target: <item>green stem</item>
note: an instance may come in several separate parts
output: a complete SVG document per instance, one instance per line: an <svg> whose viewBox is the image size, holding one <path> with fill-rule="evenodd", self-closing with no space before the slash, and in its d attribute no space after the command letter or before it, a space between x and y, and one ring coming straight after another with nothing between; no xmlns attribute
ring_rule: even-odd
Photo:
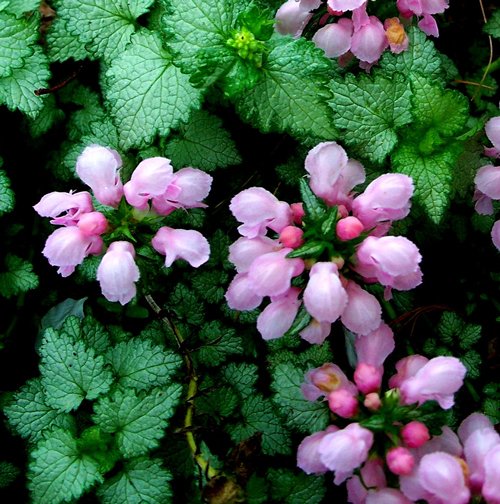
<svg viewBox="0 0 500 504"><path fill-rule="evenodd" d="M477 402L481 401L480 400L480 396L477 392L472 384L468 381L469 380L465 381L465 384L474 401Z"/></svg>

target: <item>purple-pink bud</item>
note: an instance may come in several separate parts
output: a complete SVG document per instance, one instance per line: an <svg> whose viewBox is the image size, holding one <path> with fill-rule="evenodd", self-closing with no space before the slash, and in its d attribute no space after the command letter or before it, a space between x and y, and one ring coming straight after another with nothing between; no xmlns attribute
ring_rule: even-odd
<svg viewBox="0 0 500 504"><path fill-rule="evenodd" d="M400 446L392 448L387 452L386 457L386 462L388 467L391 472L397 475L403 476L407 475L411 473L415 464L415 460L413 456L410 451L406 448Z"/></svg>
<svg viewBox="0 0 500 504"><path fill-rule="evenodd" d="M353 418L357 414L358 410L358 402L357 398L346 389L341 388L332 392L328 394L328 402L330 410L339 416L343 418Z"/></svg>
<svg viewBox="0 0 500 504"><path fill-rule="evenodd" d="M371 411L376 411L381 408L382 403L379 395L377 392L373 392L366 395L363 403L365 407Z"/></svg>
<svg viewBox="0 0 500 504"><path fill-rule="evenodd" d="M100 235L106 231L108 224L106 217L100 212L91 212L82 214L77 224L78 228L87 235Z"/></svg>
<svg viewBox="0 0 500 504"><path fill-rule="evenodd" d="M338 238L342 241L346 241L351 240L358 237L363 232L364 227L360 220L353 216L349 216L338 220L336 227L336 231Z"/></svg>
<svg viewBox="0 0 500 504"><path fill-rule="evenodd" d="M297 226L302 225L302 220L305 214L305 212L303 208L303 204L304 203L301 202L297 203L291 203L290 207L292 211L292 217L293 221Z"/></svg>
<svg viewBox="0 0 500 504"><path fill-rule="evenodd" d="M425 444L430 438L430 434L425 424L421 422L417 421L412 421L407 424L401 429L401 435L404 442L409 448L417 448Z"/></svg>
<svg viewBox="0 0 500 504"><path fill-rule="evenodd" d="M381 369L366 363L362 362L358 364L354 373L354 380L358 388L362 393L367 394L372 392L376 392L380 387L382 379L382 373Z"/></svg>
<svg viewBox="0 0 500 504"><path fill-rule="evenodd" d="M279 241L286 247L294 249L302 245L304 240L302 238L304 233L302 229L294 226L286 226L280 233L279 237Z"/></svg>

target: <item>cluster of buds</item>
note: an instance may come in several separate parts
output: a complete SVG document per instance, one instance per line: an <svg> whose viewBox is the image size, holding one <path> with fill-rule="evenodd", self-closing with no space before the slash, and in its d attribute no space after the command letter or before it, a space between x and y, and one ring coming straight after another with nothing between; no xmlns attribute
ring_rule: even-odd
<svg viewBox="0 0 500 504"><path fill-rule="evenodd" d="M230 308L238 310L250 310L258 307L266 296L270 296L270 302L257 319L257 328L264 339L278 338L290 329L302 304L312 320L300 333L301 337L311 343L322 343L329 334L333 323L338 319L353 333L365 335L377 330L382 324L380 303L374 295L361 287L360 283L378 283L385 287L385 297L389 300L393 288L399 290L410 290L421 283L420 254L415 244L401 236L386 236L393 221L407 217L414 188L411 178L401 174L385 174L372 181L363 193L356 196L352 188L365 181L365 171L360 162L349 160L344 149L335 142L324 142L312 149L306 157L305 168L309 175L309 186L305 179L301 180L301 190L304 203L289 204L281 201L265 189L258 187L246 189L231 199L230 210L241 224L238 229L242 237L230 246L229 260L236 266L237 274L225 294ZM274 233L273 237L266 236L268 229ZM304 288L299 288L301 280Z"/></svg>
<svg viewBox="0 0 500 504"><path fill-rule="evenodd" d="M375 16L367 14L367 0L327 0L326 13L319 18L319 27L312 39L316 46L324 50L326 56L330 58L339 58L339 64L344 65L354 57L359 58L361 67L367 69L376 62L388 47L395 55L407 49L409 42L404 26L398 17L388 18L383 22ZM314 10L319 12L323 0L287 0L276 13L276 30L281 33L299 37L312 18ZM397 0L397 7L403 20L416 16L420 18L418 27L428 35L437 37L439 34L437 25L433 15L444 11L448 6L448 0ZM352 12L351 18L346 16L347 12Z"/></svg>
<svg viewBox="0 0 500 504"><path fill-rule="evenodd" d="M58 273L65 277L73 273L88 255L101 255L107 245L106 251L97 270L97 276L103 295L110 301L117 301L124 305L136 295L136 284L141 274L135 260L134 243L141 241L136 229L141 228L141 237L145 236L154 249L165 257L165 266L169 268L175 259L185 259L192 267L198 267L209 259L210 249L207 240L197 231L171 228L167 226L157 227L160 221L175 210L181 208L186 209L205 206L202 201L210 191L212 177L200 170L188 167L174 172L169 159L156 157L143 160L135 169L130 180L124 186L120 178L121 158L117 152L109 148L91 144L77 159L76 171L81 180L90 187L97 202L105 206L96 212L90 192L52 192L44 196L34 208L39 215L51 218L52 224L61 226L48 237L43 252L51 265L58 267ZM153 237L151 228L155 228L156 232Z"/></svg>
<svg viewBox="0 0 500 504"><path fill-rule="evenodd" d="M385 326L369 335L356 337L355 345L358 361L352 383L337 365L329 363L308 372L302 390L306 399L314 401L322 397L343 428L333 424L323 431L307 436L298 447L297 465L308 474L322 474L332 470L335 474L334 483L338 485L347 480L348 501L354 504L394 503L407 504L422 499L430 503L444 503L465 504L473 493L481 493L489 503L498 503L493 498L498 489L500 438L484 415L474 414L464 421L458 431L459 438L446 426L441 435L432 438L425 422L435 407L434 401L443 409L450 409L454 403L454 395L463 384L466 370L462 363L454 357L437 357L430 360L420 355L413 355L400 360L396 365L397 373L389 379L389 390L381 394L383 363L394 347L393 334L389 327Z"/></svg>
<svg viewBox="0 0 500 504"><path fill-rule="evenodd" d="M500 200L500 166L496 166L489 164L480 168L477 173L475 179L475 183L476 189L474 194L475 208L479 214L488 215L492 215L494 212L492 200ZM485 132L493 147L484 148L484 154L493 159L500 159L500 116L489 119L485 126ZM491 233L492 240L497 249L500 250L500 219L494 223Z"/></svg>

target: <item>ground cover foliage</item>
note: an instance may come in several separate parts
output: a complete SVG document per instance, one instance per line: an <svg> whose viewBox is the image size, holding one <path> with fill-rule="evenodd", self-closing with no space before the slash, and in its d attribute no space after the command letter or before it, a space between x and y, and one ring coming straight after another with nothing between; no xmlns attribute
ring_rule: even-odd
<svg viewBox="0 0 500 504"><path fill-rule="evenodd" d="M328 336L313 341L302 333L319 318L306 292L316 273L312 263L335 262L345 286L360 283L381 308L378 317L394 331L395 349L385 361L384 391L397 361L410 355L458 357L466 370L463 386L455 394L453 408L422 407L421 418L436 437L445 424L454 430L473 412L483 412L494 425L500 422L499 260L491 234L498 207L494 196L490 214L478 213L474 206L475 177L480 167L499 163L484 125L499 115L500 11L493 0L450 0L448 9L436 15L440 38L429 36L419 28L417 16L406 19L407 50L386 50L366 69L356 57L346 61L330 58L311 40L327 12L327 3L318 1L298 34L283 34L274 27L280 1L193 0L0 0L0 214L3 238L0 250L0 405L1 409L0 496L14 502L193 503L298 503L349 502L345 485L334 485L332 472L303 470L297 466L297 448L305 437L347 421L327 400L306 400L302 389L307 371L335 362L350 379L356 367L356 333L368 339L373 329L354 331L345 313L329 319ZM352 256L379 220L343 247L340 237L331 248L317 236L332 236L343 210L313 187L314 174L305 161L316 145L336 141L348 159L362 163L366 176L354 190L357 195L383 174L403 174L412 183L411 212L388 218L391 237L406 237L419 250L422 282L403 288L396 282L366 280ZM285 260L306 265L287 279L295 311L280 335L269 330L264 313L285 292L255 287L260 302L251 306L226 294L237 273L245 276L229 247L237 240L261 238L286 241L268 217L262 232L242 231L235 195L259 186L281 202L303 202L306 244L295 242ZM62 227L56 228L32 209L48 192L88 191L82 172L84 149L98 145L117 152L120 158L119 176L126 188L114 205L92 184L91 212L104 216L107 228L90 236L102 248L72 263L62 263L46 252L53 229L75 231L73 205ZM171 181L192 177L195 196L183 200L175 193L164 208L152 189L136 189L135 169L155 158L168 158ZM117 293L108 293L103 265L116 243L130 242L119 261L136 262L140 276ZM162 248L160 233L188 229L196 250ZM396 2L368 2L368 14L384 19L398 17ZM127 187L142 201L134 204ZM399 488L395 474L387 485ZM382 458L387 445L375 446Z"/></svg>

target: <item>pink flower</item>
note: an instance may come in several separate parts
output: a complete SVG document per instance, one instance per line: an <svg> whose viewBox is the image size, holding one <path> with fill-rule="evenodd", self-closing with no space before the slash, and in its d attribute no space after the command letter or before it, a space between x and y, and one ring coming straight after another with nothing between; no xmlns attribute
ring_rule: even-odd
<svg viewBox="0 0 500 504"><path fill-rule="evenodd" d="M477 171L474 181L478 190L485 195L492 199L496 200L500 199L500 166L485 165Z"/></svg>
<svg viewBox="0 0 500 504"><path fill-rule="evenodd" d="M89 213L82 214L78 221L77 226L81 231L87 235L99 235L103 234L106 230L108 226L108 222L106 218L102 213L98 212L87 212Z"/></svg>
<svg viewBox="0 0 500 504"><path fill-rule="evenodd" d="M488 138L493 145L493 147L485 149L485 154L490 157L496 158L500 157L500 116L497 116L490 119L486 122L485 127L485 131Z"/></svg>
<svg viewBox="0 0 500 504"><path fill-rule="evenodd" d="M169 159L161 157L154 157L143 160L136 168L132 174L130 181L124 185L124 192L127 202L131 205L139 209L144 210L148 209L148 201L153 198L161 196L166 190L173 177L173 169Z"/></svg>
<svg viewBox="0 0 500 504"><path fill-rule="evenodd" d="M139 281L140 273L135 261L135 250L131 243L124 241L117 241L111 243L97 270L97 278L101 287L102 293L107 300L125 305L136 295L136 289L135 282Z"/></svg>
<svg viewBox="0 0 500 504"><path fill-rule="evenodd" d="M314 264L310 271L309 281L304 291L303 298L306 309L314 318L320 322L327 322L332 323L338 319L343 312L348 302L348 295L341 283L336 265L330 262L319 262Z"/></svg>
<svg viewBox="0 0 500 504"><path fill-rule="evenodd" d="M500 444L497 444L488 452L484 459L484 483L482 489L482 494L488 504L500 504Z"/></svg>
<svg viewBox="0 0 500 504"><path fill-rule="evenodd" d="M436 20L435 21L434 17L426 13L420 21L419 20L418 26L426 35L435 37L439 37L439 31Z"/></svg>
<svg viewBox="0 0 500 504"><path fill-rule="evenodd" d="M178 208L199 208L207 206L201 201L207 197L211 189L212 177L199 169L187 167L175 172L170 182L161 195L153 197L152 202L152 206L156 213L160 215L168 215Z"/></svg>
<svg viewBox="0 0 500 504"><path fill-rule="evenodd" d="M353 31L353 25L351 20L347 18L342 18L336 23L328 24L317 31L312 39L316 46L324 50L326 57L331 58L338 57L348 52L350 48Z"/></svg>
<svg viewBox="0 0 500 504"><path fill-rule="evenodd" d="M408 14L413 14L420 16L426 14L435 14L444 12L445 9L448 8L448 0L397 0L397 6L400 12L407 17L409 17Z"/></svg>
<svg viewBox="0 0 500 504"><path fill-rule="evenodd" d="M289 259L285 256L293 250L288 248L284 248L278 251L265 254L260 256L253 261L248 272L248 277L250 286L254 293L260 296L278 296L289 290L291 286L291 279L301 274L304 269L304 261L301 259Z"/></svg>
<svg viewBox="0 0 500 504"><path fill-rule="evenodd" d="M335 142L323 142L314 147L308 154L305 160L305 169L310 175L310 186L313 192L319 197L323 199L330 205L336 205L341 204L350 207L352 196L351 192L355 186L365 181L365 174L364 169L361 164L355 161L349 161L346 152L340 145Z"/></svg>
<svg viewBox="0 0 500 504"><path fill-rule="evenodd" d="M231 309L243 311L247 310L251 310L257 307L262 303L263 297L255 293L251 287L251 283L248 277L248 273L238 273L233 279L228 288L225 295L228 305Z"/></svg>
<svg viewBox="0 0 500 504"><path fill-rule="evenodd" d="M312 344L322 344L331 332L331 323L327 322L319 322L313 318L308 326L298 333L302 339Z"/></svg>
<svg viewBox="0 0 500 504"><path fill-rule="evenodd" d="M408 500L401 491L394 488L382 488L379 490L369 490L366 500L364 504L413 504L412 501Z"/></svg>
<svg viewBox="0 0 500 504"><path fill-rule="evenodd" d="M339 428L331 424L326 430L315 433L303 439L297 450L297 466L307 474L321 474L327 472L328 468L319 460L318 449L320 443L326 434L338 431Z"/></svg>
<svg viewBox="0 0 500 504"><path fill-rule="evenodd" d="M395 18L389 18L384 21L384 27L386 31L386 36L389 43L390 48L393 53L398 54L406 50L409 44L409 40L406 34L404 27L401 23L399 19L394 17Z"/></svg>
<svg viewBox="0 0 500 504"><path fill-rule="evenodd" d="M366 335L375 330L380 326L382 309L376 297L364 290L355 281L348 281L345 290L347 294L348 300L347 304L341 314L341 321L349 330L357 334Z"/></svg>
<svg viewBox="0 0 500 504"><path fill-rule="evenodd" d="M300 387L305 398L310 401L314 401L320 397L328 395L330 392L341 389L346 389L350 395L355 395L357 392L356 386L351 382L337 365L330 363L325 363L321 367L313 369L307 372L305 376L305 383Z"/></svg>
<svg viewBox="0 0 500 504"><path fill-rule="evenodd" d="M249 238L253 238L259 235L265 234L266 227L278 233L284 228L292 223L292 211L288 203L281 202L272 194L268 191L260 187L253 187L240 192L231 200L230 209L234 216L238 221L244 223L237 228L241 235Z"/></svg>
<svg viewBox="0 0 500 504"><path fill-rule="evenodd" d="M317 8L321 4L321 0L310 0L306 2L294 0L287 0L278 10L275 17L276 22L275 27L276 31L284 35L289 34L296 38L299 37L309 21L312 17L310 11Z"/></svg>
<svg viewBox="0 0 500 504"><path fill-rule="evenodd" d="M318 448L319 457L321 462L330 470L335 471L335 476L334 483L338 485L351 476L354 470L363 464L367 458L370 449L373 443L374 437L372 432L356 423L352 423L343 429L326 435L321 441Z"/></svg>
<svg viewBox="0 0 500 504"><path fill-rule="evenodd" d="M412 492L409 496L402 485L402 489L406 496L413 500L421 499L425 500L432 504L444 503L449 504L468 504L470 497L470 491L466 483L462 466L457 458L447 453L441 452L435 452L423 456L419 464L417 471L417 481L421 491Z"/></svg>
<svg viewBox="0 0 500 504"><path fill-rule="evenodd" d="M332 10L339 11L347 11L356 9L366 3L366 0L327 0L328 5Z"/></svg>
<svg viewBox="0 0 500 504"><path fill-rule="evenodd" d="M243 273L247 272L255 259L265 254L279 250L281 248L278 242L265 236L258 236L254 238L241 237L235 242L229 246L229 261L234 264L238 273Z"/></svg>
<svg viewBox="0 0 500 504"><path fill-rule="evenodd" d="M202 234L194 230L175 229L165 226L159 229L153 238L151 243L154 249L165 256L165 266L170 267L175 260L179 258L185 260L193 267L197 268L203 264L208 260L210 253L210 247L208 242Z"/></svg>
<svg viewBox="0 0 500 504"><path fill-rule="evenodd" d="M351 52L362 61L368 63L374 63L379 59L384 50L388 47L388 43L384 28L382 24L378 18L374 16L370 16L370 23L361 27L360 29L354 32L351 44Z"/></svg>
<svg viewBox="0 0 500 504"><path fill-rule="evenodd" d="M425 364L411 377L406 379L401 383L400 388L404 404L411 404L417 402L421 404L426 401L431 400L436 400L443 409L448 409L452 407L454 403L454 393L462 386L466 371L465 366L456 357L444 357L440 356L432 359Z"/></svg>
<svg viewBox="0 0 500 504"><path fill-rule="evenodd" d="M33 208L41 217L49 217L53 218L50 222L55 225L61 225L68 226L75 225L78 221L82 214L93 211L92 199L89 192L84 191L79 193L53 192L44 195L42 198Z"/></svg>
<svg viewBox="0 0 500 504"><path fill-rule="evenodd" d="M383 363L389 354L393 351L395 347L393 331L391 329L387 324L381 323L377 329L364 336L356 335L355 342L355 347L358 363L363 363L371 365L377 368L382 368Z"/></svg>
<svg viewBox="0 0 500 504"><path fill-rule="evenodd" d="M399 360L396 365L397 374L392 376L389 381L389 386L392 388L399 388L404 381L412 377L430 360L425 357L417 354L416 355L412 355Z"/></svg>
<svg viewBox="0 0 500 504"><path fill-rule="evenodd" d="M399 475L407 475L411 473L415 464L415 460L413 456L410 451L406 448L399 446L390 449L386 455L386 462L389 469L392 473Z"/></svg>
<svg viewBox="0 0 500 504"><path fill-rule="evenodd" d="M364 406L371 411L375 411L379 410L382 405L382 403L379 394L375 392L371 392L367 394L366 395L363 402Z"/></svg>
<svg viewBox="0 0 500 504"><path fill-rule="evenodd" d="M297 314L301 301L297 300L300 292L298 288L292 287L289 291L282 295L272 299L270 304L262 311L257 320L257 328L263 339L268 340L278 338L284 335L290 329Z"/></svg>
<svg viewBox="0 0 500 504"><path fill-rule="evenodd" d="M401 436L405 444L410 448L417 448L425 444L430 438L430 434L425 424L421 422L414 420L405 425L401 430Z"/></svg>
<svg viewBox="0 0 500 504"><path fill-rule="evenodd" d="M58 272L61 276L66 277L73 273L76 266L82 263L85 257L89 255L97 255L101 253L103 245L102 238L96 234L88 234L76 226L57 228L48 238L42 252L52 266L58 266Z"/></svg>
<svg viewBox="0 0 500 504"><path fill-rule="evenodd" d="M359 246L356 253L357 264L356 262L355 270L369 281L375 279L383 285L400 290L409 290L421 284L422 274L419 266L421 256L415 244L404 237L398 236L388 236L380 237L368 236Z"/></svg>
<svg viewBox="0 0 500 504"><path fill-rule="evenodd" d="M411 205L410 199L413 194L414 188L413 182L411 178L405 175L399 174L385 174L380 176L370 183L363 193L356 197L352 204L353 213L363 224L366 230L381 222L399 220L405 218L409 213Z"/></svg>
<svg viewBox="0 0 500 504"><path fill-rule="evenodd" d="M346 485L348 494L348 502L355 504L366 504L366 501L369 496L374 490L367 491L367 488L378 489L384 489L387 484L384 469L383 461L379 458L374 458L370 457L361 468L360 472L363 482L362 484L359 476L354 476L348 480ZM379 504L388 504L384 502Z"/></svg>
<svg viewBox="0 0 500 504"><path fill-rule="evenodd" d="M119 174L119 170L122 165L122 161L119 155L115 150L97 145L90 145L84 149L81 155L77 158L76 170L81 180L87 184L92 190L97 200L101 203L108 206L117 207L123 194L123 188Z"/></svg>

